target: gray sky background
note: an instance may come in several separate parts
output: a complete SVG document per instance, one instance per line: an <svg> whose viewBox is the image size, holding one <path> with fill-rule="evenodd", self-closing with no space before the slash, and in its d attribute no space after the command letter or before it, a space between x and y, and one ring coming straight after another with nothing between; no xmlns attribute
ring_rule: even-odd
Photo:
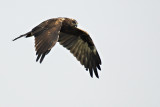
<svg viewBox="0 0 160 107"><path fill-rule="evenodd" d="M160 46L160 0L79 0L42 0L44 1L36 0L0 0L0 11L1 15L0 26L1 31L0 48L1 52L0 57L0 107L79 107L160 107ZM57 43L50 53L44 60L43 64L35 63L36 57L34 49L34 38L27 38L29 39L22 38L13 43L11 40L20 35L27 32L43 21L55 17L68 17L76 19L79 23L78 27L87 31L91 36L97 48L102 60L102 71L99 71L100 79L90 77L90 76L71 53Z"/></svg>

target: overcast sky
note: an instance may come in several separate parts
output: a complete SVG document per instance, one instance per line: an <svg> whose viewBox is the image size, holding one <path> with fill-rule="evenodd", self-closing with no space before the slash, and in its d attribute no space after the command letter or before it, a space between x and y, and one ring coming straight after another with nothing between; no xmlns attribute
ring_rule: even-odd
<svg viewBox="0 0 160 107"><path fill-rule="evenodd" d="M1 12L0 28L1 35L0 44L0 107L79 107L160 107L160 26L160 0L77 0L30 0L0 0L0 14ZM76 19L79 23L78 27L88 32L92 38L94 42L102 60L102 69L99 73L101 79L91 78L89 74L70 52L57 43L50 53L46 56L42 64L37 63L34 47L34 38L23 38L16 41L12 42L14 38L29 31L41 22L50 18L55 18L58 17L67 17Z"/></svg>

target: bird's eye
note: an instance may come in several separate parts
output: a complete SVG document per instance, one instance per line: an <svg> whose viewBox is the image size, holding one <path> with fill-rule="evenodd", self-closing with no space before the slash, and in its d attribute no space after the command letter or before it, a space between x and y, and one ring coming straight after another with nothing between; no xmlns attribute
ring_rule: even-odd
<svg viewBox="0 0 160 107"><path fill-rule="evenodd" d="M76 21L72 21L73 24L77 24Z"/></svg>
<svg viewBox="0 0 160 107"><path fill-rule="evenodd" d="M77 23L74 19L72 22L72 24L76 27L77 27Z"/></svg>

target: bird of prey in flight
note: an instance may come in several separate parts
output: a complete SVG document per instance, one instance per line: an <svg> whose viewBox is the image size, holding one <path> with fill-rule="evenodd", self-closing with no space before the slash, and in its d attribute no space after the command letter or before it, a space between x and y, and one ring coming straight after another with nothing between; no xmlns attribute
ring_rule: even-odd
<svg viewBox="0 0 160 107"><path fill-rule="evenodd" d="M30 37L34 36L35 40L35 48L37 57L36 61L42 62L45 56L46 55L50 52L53 46L58 42L64 47L68 49L77 59L85 67L88 72L89 69L90 76L93 77L93 71L97 78L99 78L98 71L98 69L101 70L100 64L101 66L101 60L96 48L91 38L87 32L77 28L77 21L74 19L62 17L58 17L60 18L53 18L45 21L41 23L30 31L29 32L18 37L13 40L14 41L22 37Z"/></svg>

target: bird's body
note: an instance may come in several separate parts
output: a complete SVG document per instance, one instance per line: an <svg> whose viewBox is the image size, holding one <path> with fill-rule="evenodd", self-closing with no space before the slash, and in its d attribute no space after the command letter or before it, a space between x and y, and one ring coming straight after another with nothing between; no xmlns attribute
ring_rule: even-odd
<svg viewBox="0 0 160 107"><path fill-rule="evenodd" d="M61 18L55 18L44 21L34 28L29 32L14 39L13 41L19 38L24 37L29 37L34 36L35 38L35 48L37 57L36 61L39 61L40 59L40 63L42 62L46 54L47 55L48 54L54 45L58 42L70 51L77 59L86 69L87 71L88 69L92 78L93 76L93 70L97 78L99 78L97 70L97 67L100 71L101 70L100 66L101 64L101 60L94 44L88 33L78 28L77 27L77 21L73 19L69 18L65 18L59 17Z"/></svg>

